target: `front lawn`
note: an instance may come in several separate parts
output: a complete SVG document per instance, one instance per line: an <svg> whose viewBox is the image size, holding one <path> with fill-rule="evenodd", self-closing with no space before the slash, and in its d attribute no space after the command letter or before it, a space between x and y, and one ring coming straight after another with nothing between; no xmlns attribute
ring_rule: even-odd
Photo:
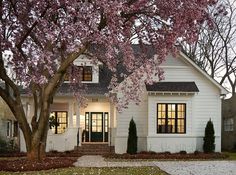
<svg viewBox="0 0 236 175"><path fill-rule="evenodd" d="M236 160L236 152L224 152L225 155L227 155L229 160Z"/></svg>
<svg viewBox="0 0 236 175"><path fill-rule="evenodd" d="M34 172L24 172L18 173L20 172L15 173L9 172L1 172L0 170L0 175L17 175L21 174L28 175L71 175L166 175L168 174L162 171L157 167L139 167L119 168L78 168L72 167L74 168L58 169L50 170Z"/></svg>

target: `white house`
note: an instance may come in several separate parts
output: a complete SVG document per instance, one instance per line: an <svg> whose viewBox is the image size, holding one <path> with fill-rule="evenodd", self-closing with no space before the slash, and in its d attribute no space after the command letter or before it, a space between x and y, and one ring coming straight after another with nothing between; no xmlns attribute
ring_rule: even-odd
<svg viewBox="0 0 236 175"><path fill-rule="evenodd" d="M18 123L15 118L7 104L4 101L0 96L0 140L3 140L7 142L13 141L15 147L18 147L19 145L19 134L18 136L19 131L18 127Z"/></svg>
<svg viewBox="0 0 236 175"><path fill-rule="evenodd" d="M214 124L216 151L221 151L221 97L225 95L227 91L203 71L193 62L181 52L176 58L169 55L165 63L162 64L164 71L165 80L152 85L144 86L145 90L142 96L142 101L140 105L130 104L128 108L121 113L117 112L115 108L104 95L107 89L110 78L109 74L105 68L101 65L95 66L88 63L83 68L83 80L88 86L87 94L88 104L86 108L80 108L72 94L67 83L64 83L57 93L51 108L52 116L56 118L57 126L49 130L47 142L47 150L57 150L59 151L72 150L77 146L82 147L86 144L106 144L109 146L115 146L115 153L125 153L127 148L127 140L129 123L132 117L136 123L138 138L138 151L148 151L165 152L163 151L177 152L184 150L188 152L201 151L203 143L204 132L207 121L211 118ZM30 96L25 95L24 101L29 121L33 115L33 102ZM21 133L21 150L25 151L24 140ZM81 65L81 60L76 60L77 65Z"/></svg>

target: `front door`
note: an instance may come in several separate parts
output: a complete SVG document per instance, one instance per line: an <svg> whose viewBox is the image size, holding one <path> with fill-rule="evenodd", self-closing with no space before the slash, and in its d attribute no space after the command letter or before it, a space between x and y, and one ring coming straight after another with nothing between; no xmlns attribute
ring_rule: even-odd
<svg viewBox="0 0 236 175"><path fill-rule="evenodd" d="M103 142L103 113L91 113L91 142Z"/></svg>
<svg viewBox="0 0 236 175"><path fill-rule="evenodd" d="M85 115L85 141L88 142L108 142L108 112L86 112Z"/></svg>

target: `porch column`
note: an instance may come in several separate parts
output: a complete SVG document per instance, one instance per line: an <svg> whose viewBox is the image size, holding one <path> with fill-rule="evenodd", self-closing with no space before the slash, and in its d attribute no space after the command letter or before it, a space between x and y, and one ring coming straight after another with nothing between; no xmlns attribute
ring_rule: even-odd
<svg viewBox="0 0 236 175"><path fill-rule="evenodd" d="M71 99L69 102L69 106L68 115L69 123L68 128L73 128L73 111L74 113L73 106L73 102Z"/></svg>
<svg viewBox="0 0 236 175"><path fill-rule="evenodd" d="M110 111L109 126L109 136L108 140L109 142L109 146L113 146L114 145L114 141L115 135L113 134L115 134L114 130L115 126L115 108L113 104L110 104Z"/></svg>
<svg viewBox="0 0 236 175"><path fill-rule="evenodd" d="M78 102L76 101L74 104L74 108L76 109L74 109L76 116L76 123L77 133L79 130L79 137L78 135L79 139L79 143L78 146L81 146L82 138L82 128L80 128L80 107Z"/></svg>

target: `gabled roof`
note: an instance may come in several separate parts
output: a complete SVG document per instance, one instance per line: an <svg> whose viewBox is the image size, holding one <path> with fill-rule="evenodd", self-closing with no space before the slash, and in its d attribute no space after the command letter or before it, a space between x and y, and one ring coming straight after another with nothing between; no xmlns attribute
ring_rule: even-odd
<svg viewBox="0 0 236 175"><path fill-rule="evenodd" d="M211 82L217 87L220 89L221 93L221 95L225 95L229 93L227 90L214 79L208 74L203 70L192 60L185 54L182 52L181 51L179 55L191 65L195 68L202 74Z"/></svg>
<svg viewBox="0 0 236 175"><path fill-rule="evenodd" d="M110 70L103 65L104 66L100 66L99 73L99 83L88 83L86 84L87 88L86 92L89 96L89 94L103 95L108 92L108 88L112 75ZM176 89L181 90L182 93L183 91L184 90L194 90L194 92L198 92L199 91L197 87L198 86L194 87L194 83L196 85L194 82L190 83L191 82L168 82L166 85L164 82L160 82L165 84L156 84L150 87L151 89L151 87L155 89L157 87L158 89L162 88L162 91L164 87L165 88L169 90L167 91L174 90L172 91L178 90ZM204 71L194 62L187 56L182 52L180 52L179 56L185 60L185 61L191 65L217 87L221 90L221 94L227 94L228 92L225 88L221 86L218 82L211 77ZM63 83L57 92L57 96L59 94L67 95L71 94L72 95L73 93L68 83ZM155 53L154 49L152 47L148 47L146 48L148 57L152 57ZM123 65L118 65L118 73L125 72L127 72L124 67ZM140 46L138 45L133 45L133 47L134 51L138 53L140 50ZM22 91L23 94L27 94L23 89ZM119 79L119 82L123 81L123 79Z"/></svg>
<svg viewBox="0 0 236 175"><path fill-rule="evenodd" d="M146 85L147 92L148 91L165 92L199 92L199 90L196 84L194 83L196 82L159 82L155 83L151 85Z"/></svg>

